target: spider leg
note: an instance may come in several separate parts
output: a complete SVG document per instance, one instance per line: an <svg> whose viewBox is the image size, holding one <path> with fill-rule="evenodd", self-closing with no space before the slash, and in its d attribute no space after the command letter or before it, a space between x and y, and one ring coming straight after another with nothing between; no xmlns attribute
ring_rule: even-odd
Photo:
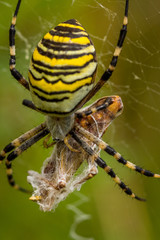
<svg viewBox="0 0 160 240"><path fill-rule="evenodd" d="M31 138L31 137L35 135L39 132L43 130L45 127L46 129L46 124L45 122L36 127L28 131L19 137L17 138L7 145L5 147L0 153L0 163L5 159L6 155L6 153L8 153L17 147L18 147L27 140Z"/></svg>
<svg viewBox="0 0 160 240"><path fill-rule="evenodd" d="M13 177L12 162L15 158L16 158L21 154L35 143L45 136L49 133L49 130L45 128L40 132L38 133L34 136L26 141L21 145L14 150L14 151L9 154L5 162L6 168L6 172L9 184L14 188L23 192L29 193L31 192L23 188L16 184Z"/></svg>
<svg viewBox="0 0 160 240"><path fill-rule="evenodd" d="M143 199L135 195L130 188L127 187L124 182L121 181L119 177L115 174L111 167L106 164L104 160L99 157L97 153L95 153L93 149L85 142L79 138L77 134L72 130L69 134L76 140L79 144L90 156L94 157L94 161L98 164L99 167L103 168L108 175L111 176L111 177L115 182L126 194L131 196L131 197L141 201L145 201L145 199Z"/></svg>
<svg viewBox="0 0 160 240"><path fill-rule="evenodd" d="M25 99L24 99L22 103L23 105L31 109L39 112L39 111L33 103L32 101Z"/></svg>
<svg viewBox="0 0 160 240"><path fill-rule="evenodd" d="M80 103L78 107L79 108L81 107L95 95L104 84L108 81L116 67L118 60L119 55L120 55L125 38L127 33L128 17L129 0L126 0L125 9L124 17L123 22L122 28L121 28L118 40L117 45L113 54L113 56L108 68L103 74L100 79L90 92L87 95Z"/></svg>
<svg viewBox="0 0 160 240"><path fill-rule="evenodd" d="M12 151L8 156L5 162L6 168L7 168L6 172L9 183L14 188L24 192L29 192L29 191L24 189L24 188L19 187L15 182L13 177L12 162L16 157L17 157L23 152L31 146L49 133L49 131L46 127L45 123L42 123L42 124L22 135L18 138L14 140L3 149L0 154L0 158L1 162L3 161L5 157L8 152ZM16 149L13 151L11 150Z"/></svg>
<svg viewBox="0 0 160 240"><path fill-rule="evenodd" d="M76 125L76 130L77 128L79 133L80 133L88 139L96 144L99 148L103 150L107 153L115 158L118 162L135 171L139 172L139 173L144 175L148 177L160 178L160 174L156 174L151 172L152 171L146 170L136 165L131 162L126 160L122 157L120 153L119 153L114 149L106 143L101 139L95 136L91 133L87 131L83 128L77 124Z"/></svg>
<svg viewBox="0 0 160 240"><path fill-rule="evenodd" d="M54 141L50 143L48 143L51 137L51 133L49 133L46 137L43 142L43 146L46 148L48 148L56 144L56 141Z"/></svg>
<svg viewBox="0 0 160 240"><path fill-rule="evenodd" d="M71 140L71 136L69 135L67 135L64 139L64 141L65 145L69 148L71 152L81 152L77 149L76 149L70 145L69 140L70 138Z"/></svg>
<svg viewBox="0 0 160 240"><path fill-rule="evenodd" d="M16 80L27 89L29 90L29 84L25 78L21 75L15 67L16 65L16 59L15 54L16 56L15 43L15 35L16 31L15 28L17 16L21 2L21 0L19 0L17 4L17 6L13 17L12 20L9 32L9 36L10 52L10 60L9 64L11 73Z"/></svg>

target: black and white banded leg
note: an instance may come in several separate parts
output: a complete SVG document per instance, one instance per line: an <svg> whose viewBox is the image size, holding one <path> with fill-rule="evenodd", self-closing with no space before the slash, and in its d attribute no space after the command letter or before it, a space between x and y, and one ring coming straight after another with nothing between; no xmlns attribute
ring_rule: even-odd
<svg viewBox="0 0 160 240"><path fill-rule="evenodd" d="M115 69L118 61L118 58L121 52L123 45L127 32L128 18L129 0L126 0L125 9L125 11L124 15L122 28L121 28L118 40L117 45L113 54L113 56L108 68L103 74L100 79L97 83L93 88L81 102L80 104L80 108L82 106L94 96L104 84L108 81Z"/></svg>
<svg viewBox="0 0 160 240"><path fill-rule="evenodd" d="M9 64L11 73L16 80L27 89L29 90L29 84L27 80L23 77L15 67L16 67L16 57L15 40L15 35L16 31L15 28L17 16L19 9L21 1L22 0L19 0L13 17L12 20L9 32L9 36L10 52L10 60Z"/></svg>
<svg viewBox="0 0 160 240"><path fill-rule="evenodd" d="M129 161L125 160L121 155L120 153L119 153L114 149L106 143L101 139L95 136L91 133L87 131L83 128L77 124L75 126L76 130L86 138L92 142L94 142L100 149L105 151L108 154L114 157L118 162L135 171L148 177L159 178L160 178L160 174L156 174L148 170L146 170Z"/></svg>
<svg viewBox="0 0 160 240"><path fill-rule="evenodd" d="M49 130L46 128L46 124L44 123L42 123L42 124L29 131L22 135L18 138L14 140L3 149L0 154L0 164L5 158L7 153L9 153L6 160L5 159L6 171L7 177L10 185L14 188L24 192L29 192L29 191L23 188L22 188L16 184L13 177L12 162L17 157L39 140L49 134Z"/></svg>
<svg viewBox="0 0 160 240"><path fill-rule="evenodd" d="M72 130L69 134L73 137L76 141L90 156L94 157L95 162L97 163L99 167L103 168L104 170L115 182L125 193L133 198L134 198L141 201L145 201L145 199L141 198L134 194L130 188L126 186L126 184L120 180L120 179L114 172L111 167L107 165L105 161L99 157L97 153L94 152L94 151L87 143L80 139L78 135Z"/></svg>

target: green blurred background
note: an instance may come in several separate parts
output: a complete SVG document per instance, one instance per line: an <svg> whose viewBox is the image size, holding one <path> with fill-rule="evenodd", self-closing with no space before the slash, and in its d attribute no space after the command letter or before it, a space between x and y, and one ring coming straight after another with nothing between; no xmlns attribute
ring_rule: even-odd
<svg viewBox="0 0 160 240"><path fill-rule="evenodd" d="M101 153L102 156L121 178L124 182L128 184L137 195L147 198L147 203L135 201L126 196L101 169L96 177L82 186L80 194L72 193L65 201L61 202L55 212L44 213L40 211L38 205L28 200L28 196L13 189L7 184L4 163L0 169L0 239L5 240L15 239L62 240L76 239L81 240L114 240L129 239L146 240L159 239L160 233L160 180L147 178L131 171L120 165L113 159L105 154ZM128 33L116 71L107 85L95 96L93 100L105 95L121 95L124 105L124 112L109 128L104 139L127 159L154 172L160 172L160 160L159 156L160 142L160 85L159 81L160 71L160 33L159 29L160 21L160 0L132 0L130 4ZM72 18L78 19L91 36L97 50L97 57L99 64L97 79L100 77L110 60L116 44L123 17L125 1L93 0L47 0L23 0L18 18L16 43L17 49L17 69L27 77L27 71L31 54L37 43L50 28L65 20ZM23 98L30 98L29 93L25 90L11 77L8 66L9 57L8 44L8 30L13 12L17 1L9 0L0 2L0 64L1 68L0 107L0 145L1 149L13 139L42 122L45 117L21 105ZM24 186L28 185L26 180L27 172L30 168L39 172L44 159L53 151L44 149L41 141L23 154L13 163L14 175L17 182ZM85 238L75 237L74 229L79 236ZM75 211L79 215L77 220Z"/></svg>

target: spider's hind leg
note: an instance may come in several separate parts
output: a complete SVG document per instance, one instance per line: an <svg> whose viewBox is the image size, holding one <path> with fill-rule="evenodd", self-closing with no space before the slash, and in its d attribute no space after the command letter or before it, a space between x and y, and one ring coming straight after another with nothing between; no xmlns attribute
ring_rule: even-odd
<svg viewBox="0 0 160 240"><path fill-rule="evenodd" d="M16 65L16 58L15 41L15 35L16 31L15 28L17 16L21 2L21 0L19 0L17 4L15 12L13 17L12 20L9 32L9 37L10 53L10 60L9 65L11 73L16 80L27 89L29 90L29 84L27 80L23 77L15 67Z"/></svg>

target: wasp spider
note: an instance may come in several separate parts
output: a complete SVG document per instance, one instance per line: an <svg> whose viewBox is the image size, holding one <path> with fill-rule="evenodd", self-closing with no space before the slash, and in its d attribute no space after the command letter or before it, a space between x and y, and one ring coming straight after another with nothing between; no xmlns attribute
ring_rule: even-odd
<svg viewBox="0 0 160 240"><path fill-rule="evenodd" d="M87 33L83 27L77 20L73 19L61 23L49 31L38 44L33 53L29 68L28 77L28 81L22 76L16 68L15 47L15 28L17 16L21 2L21 0L19 0L13 17L9 33L10 51L10 70L13 77L31 93L32 101L26 100L22 101L24 105L46 115L46 121L15 139L2 150L0 154L0 161L2 162L8 153L5 163L8 180L10 185L16 189L26 192L28 191L16 184L13 177L12 166L12 161L27 149L42 138L48 136L43 145L47 146L47 141L51 135L53 142L51 145L55 144L52 156L48 159L43 169L42 176L32 171L29 174L28 180L36 190L30 199L38 201L41 204L46 201L44 209L49 209L55 200L59 201L66 196L68 192L73 190L87 180L93 177L97 172L97 166L104 169L125 193L139 200L145 200L135 195L120 179L99 155L100 149L111 155L120 163L131 169L149 177L160 178L160 175L141 168L130 162L125 160L120 154L101 139L110 122L121 113L123 106L121 99L117 96L103 97L87 108L81 109L83 105L94 96L108 80L115 69L127 31L128 17L128 10L129 0L126 0L123 23L115 50L109 66L103 74L98 82L94 84L95 80L97 65L95 48ZM87 160L88 166L86 173L77 178L72 178L84 160ZM72 186L67 192L66 188L72 181ZM51 204L47 202L50 197Z"/></svg>

